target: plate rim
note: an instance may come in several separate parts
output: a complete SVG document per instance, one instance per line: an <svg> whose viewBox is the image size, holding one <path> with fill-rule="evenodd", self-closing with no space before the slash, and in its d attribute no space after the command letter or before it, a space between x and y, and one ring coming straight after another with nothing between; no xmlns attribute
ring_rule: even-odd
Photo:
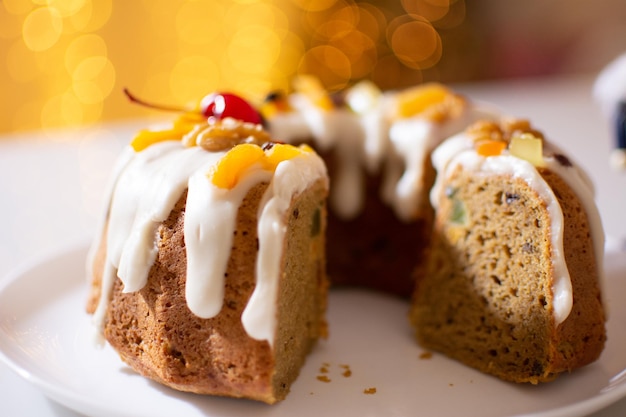
<svg viewBox="0 0 626 417"><path fill-rule="evenodd" d="M0 361L20 377L35 387L45 396L67 408L88 415L97 409L98 415L119 416L127 416L119 408L93 403L83 396L66 386L56 385L41 375L31 372L15 360L0 345ZM81 254L86 254L89 248L89 242L84 239L40 254L16 266L0 280L0 300L11 287L21 281L29 278L37 269L55 262L62 262L63 259L84 258ZM626 378L622 378L610 389L605 391L601 390L596 394L579 401L535 412L520 414L513 414L509 417L568 417L585 416L603 409L626 397ZM604 264L620 262L626 264L626 260L621 260L626 252L607 251L605 255ZM68 274L69 287L76 288L82 285L76 277ZM6 329L0 326L0 338L6 338L7 334ZM626 375L626 368L612 376ZM40 310L39 305L27 310L34 311ZM56 298L62 294L62 290L54 294ZM612 319L610 315L608 321Z"/></svg>

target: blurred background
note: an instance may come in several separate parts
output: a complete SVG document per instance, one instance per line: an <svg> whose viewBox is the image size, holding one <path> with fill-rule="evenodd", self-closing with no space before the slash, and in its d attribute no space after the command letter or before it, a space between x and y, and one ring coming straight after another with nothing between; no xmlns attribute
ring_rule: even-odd
<svg viewBox="0 0 626 417"><path fill-rule="evenodd" d="M145 0L121 1L105 0L1 0L0 15L0 133L85 125L146 115L150 110L128 103L121 90L126 87L145 100L179 106L193 104L215 89L244 93L249 99L260 100L269 90L288 89L292 75L307 72L318 76L329 90L341 89L361 79L371 79L384 89L400 88L425 81L460 82L596 72L626 49L626 0L529 0L525 1L477 0L414 0L392 1L307 0Z"/></svg>

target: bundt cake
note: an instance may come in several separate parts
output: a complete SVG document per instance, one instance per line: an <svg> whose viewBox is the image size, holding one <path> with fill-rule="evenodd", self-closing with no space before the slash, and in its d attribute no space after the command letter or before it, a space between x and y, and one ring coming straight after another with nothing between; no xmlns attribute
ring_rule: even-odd
<svg viewBox="0 0 626 417"><path fill-rule="evenodd" d="M225 93L209 95L196 111L183 112L170 127L140 132L120 159L112 177L105 215L88 260L91 290L87 307L100 331L125 362L139 373L175 389L197 393L246 398L272 403L284 398L315 341L326 334L327 269L332 285L356 285L412 299L409 317L422 347L442 352L473 367L511 381L535 383L594 361L603 349L605 330L599 282L603 235L587 177L524 121L494 122L500 117L439 84L426 84L406 91L383 93L370 83L361 83L335 95L328 94L314 78L299 77L293 94L270 93L258 112L240 97Z"/></svg>
<svg viewBox="0 0 626 417"><path fill-rule="evenodd" d="M430 152L445 138L460 131L478 119L495 117L492 110L474 103L441 84L429 83L398 92L381 92L370 82L361 82L344 91L331 95L322 87L317 79L301 75L294 82L294 94L271 93L262 109L272 136L289 143L309 143L325 160L331 180L327 241L328 273L332 285L361 286L409 298L414 288L412 272L416 264L420 264L430 236L432 209L428 201L428 193L434 181L435 172L430 162Z"/></svg>
<svg viewBox="0 0 626 417"><path fill-rule="evenodd" d="M601 296L600 280L604 241L603 232L589 180L563 153L552 146L527 121L479 122L440 145L433 153L433 162L437 172L436 183L431 192L431 201L436 213L426 272L418 277L410 317L420 344L425 348L441 352L474 368L510 381L536 383L553 379L560 373L584 366L599 358L605 342L605 317Z"/></svg>
<svg viewBox="0 0 626 417"><path fill-rule="evenodd" d="M141 374L177 390L232 397L242 397L272 403L284 398L315 341L326 334L325 312L327 285L325 258L326 203L329 182L323 162L309 147L274 143L260 125L226 117L217 118L193 113L183 114L169 130L140 132L122 157L114 176L103 227L93 246L89 263L93 279L87 308L106 339L126 363Z"/></svg>

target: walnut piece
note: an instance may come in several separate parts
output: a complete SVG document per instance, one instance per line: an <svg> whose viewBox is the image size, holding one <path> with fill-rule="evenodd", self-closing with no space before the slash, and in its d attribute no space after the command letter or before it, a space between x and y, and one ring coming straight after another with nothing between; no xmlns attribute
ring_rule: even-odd
<svg viewBox="0 0 626 417"><path fill-rule="evenodd" d="M236 145L246 143L252 143L260 146L270 141L271 139L268 133L263 129L262 125L245 122L232 118L216 119L210 118L206 124L197 125L194 129L184 136L182 140L185 146L199 146L208 151L213 152L217 152L230 149Z"/></svg>

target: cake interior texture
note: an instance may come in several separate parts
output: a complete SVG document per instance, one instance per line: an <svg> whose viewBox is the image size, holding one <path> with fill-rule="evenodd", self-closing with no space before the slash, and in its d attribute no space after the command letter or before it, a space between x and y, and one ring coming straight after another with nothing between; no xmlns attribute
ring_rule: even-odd
<svg viewBox="0 0 626 417"><path fill-rule="evenodd" d="M551 233L559 232L550 228L550 215L544 201L524 180L507 175L477 175L458 166L445 182L438 198L439 202L426 272L419 277L410 316L419 342L423 347L441 352L470 366L509 381L537 383L554 379L557 374L583 366L596 360L602 351L606 337L604 324L605 320L599 285L598 261L595 257L587 215L579 199L561 177L546 169L538 169L543 178L552 189L563 211L564 255L571 279L573 296L572 310L563 323L555 323L554 306Z"/></svg>

